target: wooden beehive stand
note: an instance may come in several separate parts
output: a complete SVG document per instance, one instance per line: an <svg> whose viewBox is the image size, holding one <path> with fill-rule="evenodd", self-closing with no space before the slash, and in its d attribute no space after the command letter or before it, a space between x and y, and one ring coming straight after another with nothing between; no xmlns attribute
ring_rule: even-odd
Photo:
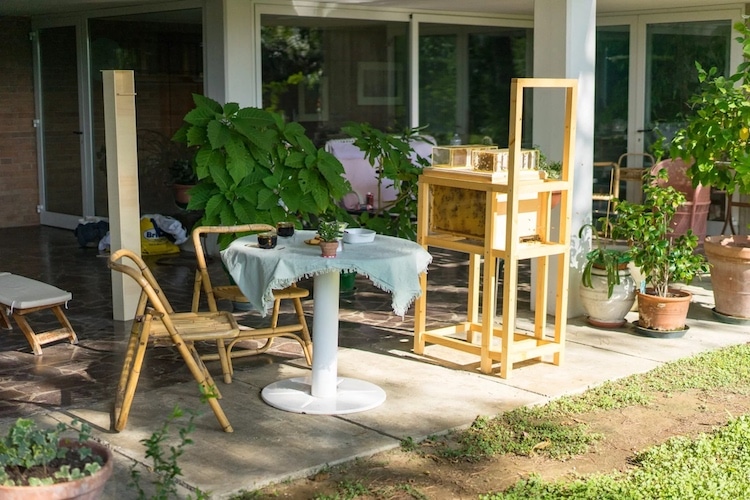
<svg viewBox="0 0 750 500"><path fill-rule="evenodd" d="M436 247L469 253L467 321L426 332L427 275L421 277L422 294L416 302L414 352L422 356L427 342L448 347L479 356L479 366L482 373L494 373L498 361L501 378L508 378L515 363L550 356L554 364L559 365L563 358L567 317L572 176L577 90L577 81L573 79L522 78L512 80L511 95L508 170L502 174L473 171L469 168L426 168L419 181L418 242L426 248ZM565 97L564 134L561 178L557 180L530 178L514 166L520 164L524 90L531 88L561 88ZM536 300L533 331L518 331L516 326L518 271L519 261L536 260L535 296ZM445 192L455 193L461 199L451 213L465 215L468 221L483 220L483 234L473 234L469 221L466 229L444 221L450 209L446 206L454 196ZM549 329L546 316L551 258L557 259L556 297L554 326ZM502 324L495 325L496 283L495 278L498 259L504 259ZM560 192L559 220L553 220L552 199L552 192ZM467 198L479 207L480 213L466 214ZM530 224L535 235L527 234ZM552 226L559 230L553 235Z"/></svg>

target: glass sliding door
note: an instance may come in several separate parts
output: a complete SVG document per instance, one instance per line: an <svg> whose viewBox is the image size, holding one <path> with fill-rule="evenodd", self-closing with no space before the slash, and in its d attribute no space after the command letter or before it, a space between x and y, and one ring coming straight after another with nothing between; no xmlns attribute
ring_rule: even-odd
<svg viewBox="0 0 750 500"><path fill-rule="evenodd" d="M506 147L508 139L508 119L511 78L528 76L531 61L530 30L515 28L461 26L420 23L419 52L419 66L420 123L428 126L427 133L435 137L439 144L448 144L456 133L463 144L489 142Z"/></svg>
<svg viewBox="0 0 750 500"><path fill-rule="evenodd" d="M182 123L184 115L193 108L192 93L203 94L202 19L200 9L181 10L95 19L89 21L91 56L91 85L93 126L95 210L97 215L107 216L106 156L102 82L101 69L120 69L133 70L135 79L139 182L140 212L174 215L182 210L173 199L171 168L175 161L191 159L191 154L183 144L170 140Z"/></svg>
<svg viewBox="0 0 750 500"><path fill-rule="evenodd" d="M82 151L83 135L80 122L77 64L77 42L75 25L42 29L38 31L38 43L40 98L40 149L44 168L41 182L42 192L42 223L58 220L61 225L70 225L62 221L68 219L75 220L83 214Z"/></svg>
<svg viewBox="0 0 750 500"><path fill-rule="evenodd" d="M683 124L683 116L691 112L687 102L699 85L695 64L696 60L706 69L717 66L719 74L726 74L729 67L731 32L731 20L707 21L651 24L647 25L646 56L644 149L648 151L659 133L663 134L669 141Z"/></svg>
<svg viewBox="0 0 750 500"><path fill-rule="evenodd" d="M82 216L108 217L107 180L102 79L101 70L133 69L135 78L140 203L142 213L179 214L183 208L174 202L170 168L176 160L190 159L190 153L185 146L171 141L173 134L181 125L185 115L193 106L192 93L203 94L202 10L189 9L83 20L75 26L44 26L37 31L37 96L40 127L38 132L41 173L41 223L74 229Z"/></svg>

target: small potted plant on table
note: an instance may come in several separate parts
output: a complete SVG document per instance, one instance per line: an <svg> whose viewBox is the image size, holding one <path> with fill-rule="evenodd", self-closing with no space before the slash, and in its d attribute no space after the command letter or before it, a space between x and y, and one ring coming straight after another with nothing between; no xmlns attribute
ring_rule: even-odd
<svg viewBox="0 0 750 500"><path fill-rule="evenodd" d="M106 482L113 472L113 457L111 451L104 446L89 439L89 428L83 424L77 440L61 436L68 426L60 423L53 429L41 429L30 419L19 418L0 441L0 498L7 500L35 498L43 498L51 500L76 498L89 499L100 498Z"/></svg>
<svg viewBox="0 0 750 500"><path fill-rule="evenodd" d="M644 175L644 200L642 204L620 201L615 202L616 219L612 227L613 238L627 240L629 247L628 254L635 266L639 268L647 283L641 283L637 294L639 317L638 324L639 332L649 335L653 332L675 336L683 334L686 329L685 321L692 295L688 290L672 288L674 282L690 283L694 277L708 272L708 265L702 255L695 252L699 239L689 229L686 234L675 237L671 235L671 220L678 207L685 202L685 195L671 187L659 182L667 180L667 170L660 170L656 176L648 174Z"/></svg>
<svg viewBox="0 0 750 500"><path fill-rule="evenodd" d="M636 284L631 275L628 265L631 259L627 249L611 248L599 236L593 224L585 224L579 231L579 238L583 238L585 231L590 230L596 246L586 254L586 262L583 268L579 290L582 305L586 313L588 322L595 326L606 328L616 328L625 324L625 316L631 309L635 301Z"/></svg>
<svg viewBox="0 0 750 500"><path fill-rule="evenodd" d="M326 258L331 258L335 257L339 244L339 240L342 236L344 234L338 221L333 220L331 221L320 221L317 233L320 241L319 245L321 249L322 256Z"/></svg>

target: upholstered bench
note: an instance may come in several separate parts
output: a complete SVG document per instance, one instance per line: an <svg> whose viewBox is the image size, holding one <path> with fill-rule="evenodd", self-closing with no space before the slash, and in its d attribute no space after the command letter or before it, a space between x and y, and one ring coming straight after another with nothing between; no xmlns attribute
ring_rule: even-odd
<svg viewBox="0 0 750 500"><path fill-rule="evenodd" d="M11 315L26 337L35 355L42 355L42 345L67 338L72 344L77 344L78 340L76 335L62 308L72 297L71 293L45 283L21 276L5 272L0 272L0 327L12 329L9 318ZM32 329L25 315L50 308L61 324L60 328L37 333Z"/></svg>

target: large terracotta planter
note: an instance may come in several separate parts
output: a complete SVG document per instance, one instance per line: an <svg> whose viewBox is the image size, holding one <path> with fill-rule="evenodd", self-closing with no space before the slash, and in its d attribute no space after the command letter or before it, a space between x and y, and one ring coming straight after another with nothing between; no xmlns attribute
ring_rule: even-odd
<svg viewBox="0 0 750 500"><path fill-rule="evenodd" d="M94 454L101 456L104 460L104 464L101 469L92 475L78 480L42 486L0 486L0 499L7 500L98 500L103 498L103 491L106 483L113 473L114 462L112 452L106 447L96 442L88 441L84 445L91 448Z"/></svg>
<svg viewBox="0 0 750 500"><path fill-rule="evenodd" d="M716 312L728 318L750 319L750 236L744 235L724 235L720 236L710 236L705 239L704 246L705 253L711 266L711 278Z"/></svg>
<svg viewBox="0 0 750 500"><path fill-rule="evenodd" d="M654 289L647 289L645 293L637 292L639 317L638 324L641 328L658 331L677 331L686 329L686 320L692 296L690 292L683 290L669 289L670 297L660 297L652 294Z"/></svg>
<svg viewBox="0 0 750 500"><path fill-rule="evenodd" d="M588 287L580 283L579 292L581 303L586 313L588 322L595 326L605 328L615 328L625 325L625 316L631 309L635 301L636 285L627 266L619 271L620 285L614 285L612 295L608 298L607 270L592 267L591 272L591 283L593 287Z"/></svg>

